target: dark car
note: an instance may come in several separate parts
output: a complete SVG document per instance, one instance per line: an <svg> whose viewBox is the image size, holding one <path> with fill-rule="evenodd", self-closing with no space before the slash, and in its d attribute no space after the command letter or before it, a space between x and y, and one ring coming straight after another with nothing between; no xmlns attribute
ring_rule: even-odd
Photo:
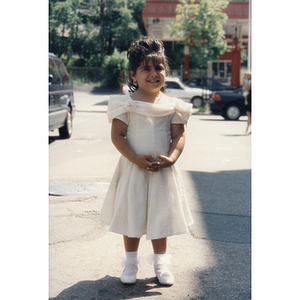
<svg viewBox="0 0 300 300"><path fill-rule="evenodd" d="M221 82L214 78L193 78L184 83L192 88L200 88L209 90L213 91L228 90L234 90L235 88L234 86L230 86L222 84Z"/></svg>
<svg viewBox="0 0 300 300"><path fill-rule="evenodd" d="M55 129L59 129L59 133L62 138L67 138L71 137L72 133L72 124L74 116L75 110L73 87L70 78L66 69L61 59L60 59L52 53L49 53L49 130L51 131Z"/></svg>
<svg viewBox="0 0 300 300"><path fill-rule="evenodd" d="M238 120L240 116L246 115L245 104L245 99L243 95L242 86L232 91L227 91L213 92L213 93L209 102L210 109L212 114L219 115L223 116L226 120Z"/></svg>

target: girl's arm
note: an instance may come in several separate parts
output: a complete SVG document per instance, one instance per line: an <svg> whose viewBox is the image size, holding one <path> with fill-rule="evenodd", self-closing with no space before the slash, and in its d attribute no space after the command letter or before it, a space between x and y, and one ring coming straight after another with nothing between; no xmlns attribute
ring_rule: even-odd
<svg viewBox="0 0 300 300"><path fill-rule="evenodd" d="M248 86L244 86L244 83L243 86L243 91L247 91L251 90L251 81L250 79L249 84Z"/></svg>
<svg viewBox="0 0 300 300"><path fill-rule="evenodd" d="M112 123L111 134L111 139L114 145L119 152L129 160L139 166L139 167L153 171L151 167L152 165L148 160L154 159L153 158L153 157L149 155L137 155L130 146L127 140L126 141L127 126L125 123L118 119L113 119Z"/></svg>
<svg viewBox="0 0 300 300"><path fill-rule="evenodd" d="M251 89L251 80L250 83L248 87L249 92Z"/></svg>
<svg viewBox="0 0 300 300"><path fill-rule="evenodd" d="M246 87L243 88L243 91L247 91L251 90L251 82L250 85Z"/></svg>
<svg viewBox="0 0 300 300"><path fill-rule="evenodd" d="M172 124L171 127L171 134L172 140L168 156L159 155L158 158L162 160L163 161L157 164L162 168L170 167L172 165L177 161L183 150L185 145L185 134L184 125L182 124Z"/></svg>

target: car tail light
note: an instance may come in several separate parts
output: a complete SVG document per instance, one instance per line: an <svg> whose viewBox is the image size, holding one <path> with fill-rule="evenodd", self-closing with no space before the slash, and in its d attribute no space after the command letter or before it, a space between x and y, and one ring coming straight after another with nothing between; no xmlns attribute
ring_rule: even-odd
<svg viewBox="0 0 300 300"><path fill-rule="evenodd" d="M222 99L220 95L218 94L214 94L211 99L214 101L221 101Z"/></svg>

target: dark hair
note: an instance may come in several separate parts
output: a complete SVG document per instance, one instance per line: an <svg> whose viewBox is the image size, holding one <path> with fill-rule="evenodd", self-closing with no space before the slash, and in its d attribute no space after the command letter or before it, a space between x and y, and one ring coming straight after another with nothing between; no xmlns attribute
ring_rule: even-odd
<svg viewBox="0 0 300 300"><path fill-rule="evenodd" d="M166 75L169 75L170 71L167 56L166 58L163 42L153 38L148 37L144 37L132 43L127 53L128 63L128 72L127 81L130 94L138 90L138 84L134 82L131 76L132 71L134 75L137 69L143 62L147 64L151 58L154 66L158 64L163 63L166 70ZM164 90L164 86L161 90L163 92Z"/></svg>

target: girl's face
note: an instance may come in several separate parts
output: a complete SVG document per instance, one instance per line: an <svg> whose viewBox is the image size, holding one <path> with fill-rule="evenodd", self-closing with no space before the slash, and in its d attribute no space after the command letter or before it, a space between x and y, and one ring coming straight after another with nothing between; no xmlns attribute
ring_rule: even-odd
<svg viewBox="0 0 300 300"><path fill-rule="evenodd" d="M162 62L158 60L156 64L154 66L152 58L148 60L150 61L145 61L142 63L140 65L137 69L135 74L131 73L131 76L134 81L137 81L139 88L139 90L141 90L148 93L156 93L160 91L161 89L165 84L166 70L163 63Z"/></svg>

